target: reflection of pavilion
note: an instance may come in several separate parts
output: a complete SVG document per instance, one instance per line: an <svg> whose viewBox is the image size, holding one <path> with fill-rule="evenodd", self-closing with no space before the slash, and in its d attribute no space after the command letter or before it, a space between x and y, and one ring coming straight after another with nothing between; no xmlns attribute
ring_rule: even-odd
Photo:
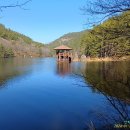
<svg viewBox="0 0 130 130"><path fill-rule="evenodd" d="M71 64L70 63L66 61L67 62L57 62L57 72L59 75L63 75L63 76L67 74L71 73Z"/></svg>

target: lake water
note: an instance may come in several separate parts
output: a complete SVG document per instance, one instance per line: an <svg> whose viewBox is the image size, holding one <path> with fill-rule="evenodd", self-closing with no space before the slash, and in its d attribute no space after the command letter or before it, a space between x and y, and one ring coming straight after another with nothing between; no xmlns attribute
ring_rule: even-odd
<svg viewBox="0 0 130 130"><path fill-rule="evenodd" d="M115 124L124 122L125 121L129 121L130 117L130 62L113 62L83 63L79 62L65 63L57 63L56 59L52 58L43 58L29 59L16 58L12 59L1 59L0 62L0 130L89 130L92 125L99 130L103 130L112 129Z"/></svg>

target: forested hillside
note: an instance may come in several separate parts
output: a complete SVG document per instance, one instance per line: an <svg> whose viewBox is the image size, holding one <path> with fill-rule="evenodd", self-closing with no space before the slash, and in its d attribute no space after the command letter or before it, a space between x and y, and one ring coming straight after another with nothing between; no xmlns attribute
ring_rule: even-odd
<svg viewBox="0 0 130 130"><path fill-rule="evenodd" d="M62 44L64 44L74 49L75 52L79 52L81 48L80 47L81 39L83 36L87 31L86 29L86 31L78 32L70 33L66 34L54 41L52 43L48 44L49 49L50 48L52 56L54 53L53 47L54 48Z"/></svg>
<svg viewBox="0 0 130 130"><path fill-rule="evenodd" d="M1 59L3 57L12 57L17 56L32 57L47 56L49 52L48 53L48 49L43 46L45 45L34 41L30 38L24 35L11 30L6 28L5 27L4 25L0 24L0 55Z"/></svg>
<svg viewBox="0 0 130 130"><path fill-rule="evenodd" d="M120 57L128 55L130 55L130 12L125 12L127 13L124 13L119 16L113 17L104 22L104 23L97 26L93 27L93 29L86 33L82 39L81 46L82 44L82 48L84 48L83 52L86 56L95 57Z"/></svg>
<svg viewBox="0 0 130 130"><path fill-rule="evenodd" d="M81 32L69 33L63 36L51 43L47 45L42 44L34 41L28 37L24 35L11 30L6 28L2 25L0 25L0 57L5 57L22 56L26 57L26 56L30 57L49 56L53 56L56 52L52 49L62 44L68 45L69 47L73 48L74 52L77 52L80 56L83 54L90 57L97 57L101 58L108 57L121 57L130 55L130 11L126 12L121 14L121 15L113 17L107 20L101 24L97 26L95 26L90 30L86 30Z"/></svg>
<svg viewBox="0 0 130 130"><path fill-rule="evenodd" d="M69 46L74 49L74 51L81 55L84 54L87 56L92 57L97 57L101 58L108 57L113 57L119 58L121 57L130 55L130 11L123 13L118 16L113 17L107 20L101 24L97 26L92 26L94 27L90 30L87 30L82 32L70 33L63 36L50 44L49 46L51 49L61 44L65 44Z"/></svg>

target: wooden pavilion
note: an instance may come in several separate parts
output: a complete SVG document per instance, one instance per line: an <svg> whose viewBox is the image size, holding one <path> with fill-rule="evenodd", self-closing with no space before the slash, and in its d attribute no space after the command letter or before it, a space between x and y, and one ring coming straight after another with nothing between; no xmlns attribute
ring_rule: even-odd
<svg viewBox="0 0 130 130"><path fill-rule="evenodd" d="M63 45L59 46L53 49L56 50L56 53L58 61L67 61L71 62L72 58L72 51L71 53L72 48L67 47L69 46L67 46Z"/></svg>

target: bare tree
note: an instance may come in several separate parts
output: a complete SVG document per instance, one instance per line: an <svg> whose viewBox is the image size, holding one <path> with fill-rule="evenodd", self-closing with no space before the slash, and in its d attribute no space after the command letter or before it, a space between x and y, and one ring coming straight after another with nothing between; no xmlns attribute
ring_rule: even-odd
<svg viewBox="0 0 130 130"><path fill-rule="evenodd" d="M106 19L110 17L118 15L123 12L130 11L130 0L94 0L93 2L89 1L87 1L86 5L83 7L82 7L81 11L82 9L85 15L94 16L94 17L100 15L100 20L96 20L95 23L97 23L101 22Z"/></svg>
<svg viewBox="0 0 130 130"><path fill-rule="evenodd" d="M26 9L23 7L31 1L32 0L27 0L23 2L21 2L17 1L17 2L9 4L10 5L1 5L0 3L0 11L3 11L3 9L12 8L18 7L24 9Z"/></svg>

